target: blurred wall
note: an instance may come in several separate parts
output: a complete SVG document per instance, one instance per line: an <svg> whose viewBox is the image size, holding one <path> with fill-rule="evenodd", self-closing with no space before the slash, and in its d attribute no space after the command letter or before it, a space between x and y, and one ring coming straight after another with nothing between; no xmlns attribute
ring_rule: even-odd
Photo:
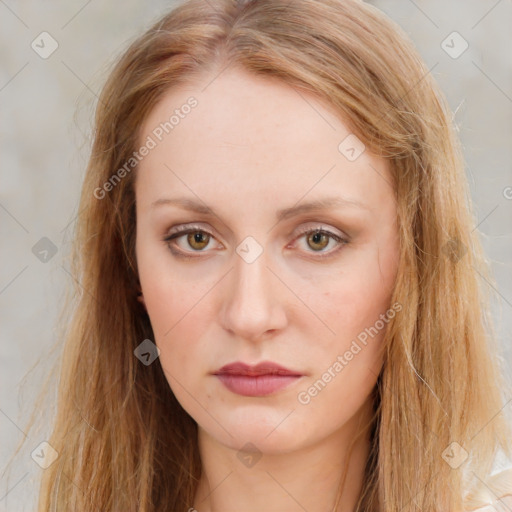
<svg viewBox="0 0 512 512"><path fill-rule="evenodd" d="M57 331L58 314L65 288L72 280L66 258L86 162L94 105L108 66L126 45L175 3L171 1L155 0L149 3L113 0L109 2L75 0L50 2L2 0L0 6L0 215L2 234L0 280L1 343L0 348L0 472L5 468L16 444L27 435L24 428L47 372L59 353L50 353ZM378 0L371 2L406 29L444 91L455 114L467 161L467 174L478 218L475 227L480 233L498 285L492 292L497 331L508 370L512 369L511 331L512 327L512 62L510 58L512 5L508 0L476 0L447 2L440 0ZM11 472L1 475L0 511L33 510L40 468L30 456L50 432L50 416L41 403L41 434L27 439L25 449L14 458Z"/></svg>

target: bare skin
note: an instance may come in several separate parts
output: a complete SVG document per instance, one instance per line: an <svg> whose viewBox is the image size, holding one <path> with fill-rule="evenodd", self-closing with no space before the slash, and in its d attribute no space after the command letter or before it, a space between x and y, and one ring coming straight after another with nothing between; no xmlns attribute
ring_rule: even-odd
<svg viewBox="0 0 512 512"><path fill-rule="evenodd" d="M398 263L399 242L394 194L387 162L365 151L352 161L337 147L352 131L325 103L282 83L228 68L215 79L170 90L150 114L142 128L141 142L192 95L199 102L141 161L136 180L137 231L136 250L143 300L150 318L164 371L170 386L182 406L198 424L203 474L192 506L199 512L332 512L338 484L347 463L346 483L338 511L353 511L359 497L369 448L366 426L372 411L371 393L382 366L382 343L385 327L355 348L354 340L388 314ZM253 364L270 360L303 375L285 388L266 396L243 396L228 389L212 372L235 360ZM332 196L360 203L302 212L277 221L276 211ZM209 206L215 214L191 212L172 204L152 205L158 199L185 197ZM185 234L168 242L163 239L178 226L194 226L196 237ZM312 236L317 228L348 241L343 243L330 236ZM250 263L241 254L259 255ZM357 437L349 460L349 447ZM323 384L312 390L320 378Z"/></svg>

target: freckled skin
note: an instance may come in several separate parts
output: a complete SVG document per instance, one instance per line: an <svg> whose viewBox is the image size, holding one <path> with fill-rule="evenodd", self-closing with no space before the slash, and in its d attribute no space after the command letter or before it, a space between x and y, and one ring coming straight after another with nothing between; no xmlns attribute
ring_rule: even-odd
<svg viewBox="0 0 512 512"><path fill-rule="evenodd" d="M246 510L287 499L256 467L284 477L285 462L290 488L317 511L319 500L311 496L311 489L323 489L311 474L306 486L294 472L293 461L305 461L298 465L303 473L320 460L330 461L314 471L319 475L331 472L357 430L357 420L367 415L371 405L369 398L382 364L380 352L383 328L307 406L298 402L298 393L311 387L350 346L353 340L391 307L390 298L397 270L399 246L395 204L387 162L366 152L351 163L337 148L351 130L327 105L306 94L307 102L290 86L229 69L223 72L203 91L204 86L189 86L170 90L144 123L141 141L193 94L199 103L141 162L136 181L137 221L136 251L143 297L152 324L166 378L180 403L199 425L199 442L207 476L217 482L233 468L232 482L240 486L239 492L228 482L199 507L200 512L231 507ZM269 397L242 397L227 390L211 372L234 360L254 364L267 359L304 374L302 380ZM276 224L275 211L333 194L363 202L369 209L332 209L291 218ZM194 223L214 235L201 254L187 243L186 234L173 247L198 257L186 260L173 255L163 238L175 226ZM311 238L294 236L300 227L318 224L336 235L349 236L349 243L336 252L339 245L333 238L319 254ZM205 202L219 217L211 217L170 206L150 207L158 198L181 196ZM265 455L250 474L241 476L235 453L250 441ZM235 250L247 236L253 237L264 251L253 263L246 263ZM266 501L252 493L250 483L264 494ZM352 467L362 469L365 452L361 447L359 463ZM334 480L326 477L329 493ZM358 483L360 473L350 476ZM201 492L208 487L203 478ZM289 510L298 505L288 501ZM332 256L319 259L321 252Z"/></svg>

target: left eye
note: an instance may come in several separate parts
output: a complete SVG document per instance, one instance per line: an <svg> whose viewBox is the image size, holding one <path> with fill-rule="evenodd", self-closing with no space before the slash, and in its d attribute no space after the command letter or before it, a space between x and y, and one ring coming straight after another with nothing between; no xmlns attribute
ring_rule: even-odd
<svg viewBox="0 0 512 512"><path fill-rule="evenodd" d="M304 232L298 239L305 237L307 245L311 248L313 248L313 252L327 252L323 251L329 244L330 241L333 240L339 244L343 244L347 243L347 240L331 232L325 230L319 229L315 229Z"/></svg>
<svg viewBox="0 0 512 512"><path fill-rule="evenodd" d="M187 250L179 246L177 241L186 236L186 241L189 247L195 250L190 252L205 252L204 250L208 245L210 241L214 238L212 234L202 229L192 227L188 228L185 227L166 237L164 239L172 253L178 257L189 258L193 256L186 254ZM299 234L296 239L300 239L305 238L308 245L315 253L322 253L322 257L326 257L337 250L330 251L325 255L324 249L328 246L330 241L333 240L339 245L345 245L349 241L336 234L326 230L325 229L310 229Z"/></svg>

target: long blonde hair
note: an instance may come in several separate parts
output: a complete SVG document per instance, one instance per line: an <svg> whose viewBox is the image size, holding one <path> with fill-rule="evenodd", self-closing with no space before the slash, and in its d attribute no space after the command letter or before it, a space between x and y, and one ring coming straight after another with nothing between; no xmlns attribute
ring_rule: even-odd
<svg viewBox="0 0 512 512"><path fill-rule="evenodd" d="M237 66L256 75L276 78L333 106L372 153L390 160L396 194L401 249L398 273L392 301L403 304L403 311L387 324L384 364L375 389L376 416L364 485L357 511L430 512L463 510L463 493L474 477L485 478L500 447L511 456L508 426L502 411L505 381L501 378L488 303L487 283L492 281L477 235L460 146L447 102L406 34L377 9L358 0L263 0L240 2L228 0L184 0L130 45L116 63L101 92L96 110L94 140L81 195L72 256L72 273L77 282L66 333L54 428L49 442L60 455L43 473L38 511L186 511L192 507L201 471L196 423L175 400L158 360L146 367L134 356L134 349L145 339L154 339L149 318L137 299L138 281L134 249L136 217L133 184L136 166L99 200L97 192L127 162L139 145L139 128L164 93L174 86L217 74L228 66ZM458 468L449 463L454 454L466 460Z"/></svg>

